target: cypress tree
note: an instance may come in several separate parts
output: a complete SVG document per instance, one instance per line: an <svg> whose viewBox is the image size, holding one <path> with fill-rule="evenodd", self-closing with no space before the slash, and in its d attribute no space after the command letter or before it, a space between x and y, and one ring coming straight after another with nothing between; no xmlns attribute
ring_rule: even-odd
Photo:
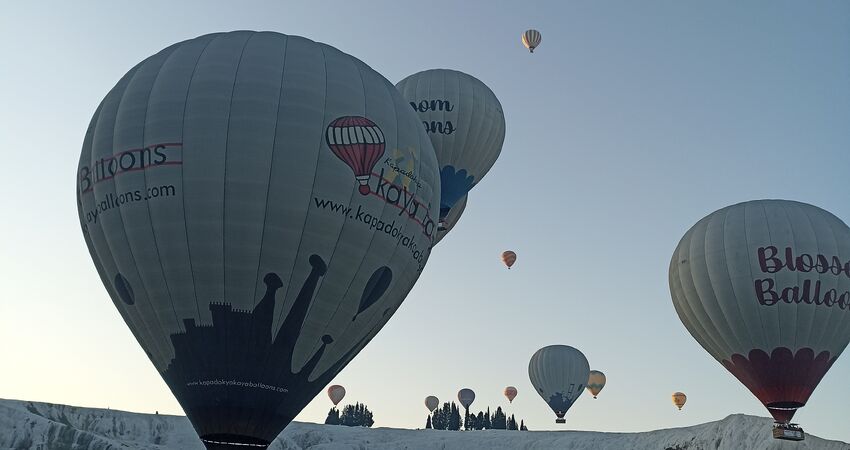
<svg viewBox="0 0 850 450"><path fill-rule="evenodd" d="M484 416L484 420L483 427L485 429L492 429L492 426L490 412L489 406Z"/></svg>
<svg viewBox="0 0 850 450"><path fill-rule="evenodd" d="M475 424L475 430L480 430L484 429L484 413L480 411L476 417Z"/></svg>
<svg viewBox="0 0 850 450"><path fill-rule="evenodd" d="M340 415L339 411L336 407L332 407L329 411L326 419L324 424L331 425L340 425Z"/></svg>
<svg viewBox="0 0 850 450"><path fill-rule="evenodd" d="M493 415L491 420L492 428L495 429L500 429L504 430L507 426L507 419L504 413L502 412L501 407L497 407L496 411Z"/></svg>
<svg viewBox="0 0 850 450"><path fill-rule="evenodd" d="M432 429L432 426L431 415L428 415L425 428L428 429Z"/></svg>
<svg viewBox="0 0 850 450"><path fill-rule="evenodd" d="M447 429L455 431L459 430L461 425L461 419L458 407L452 401L450 415Z"/></svg>
<svg viewBox="0 0 850 450"><path fill-rule="evenodd" d="M518 430L518 429L513 413L508 421L508 424L507 429L510 430Z"/></svg>
<svg viewBox="0 0 850 450"><path fill-rule="evenodd" d="M520 429L520 431L528 431L528 430L524 424L524 421L521 420Z"/></svg>

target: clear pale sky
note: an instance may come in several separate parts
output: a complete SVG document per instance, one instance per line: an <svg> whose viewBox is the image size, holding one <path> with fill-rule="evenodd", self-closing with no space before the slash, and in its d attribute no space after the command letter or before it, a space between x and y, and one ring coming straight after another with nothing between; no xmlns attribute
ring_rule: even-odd
<svg viewBox="0 0 850 450"><path fill-rule="evenodd" d="M227 2L189 1L18 2L6 5L0 19L0 151L3 157L0 236L0 397L137 411L183 414L181 409L120 318L96 274L80 232L74 197L74 177L84 133L97 104L128 68L171 43L212 32L239 29L270 30L309 37L357 56L394 83L413 72L436 67L464 70L486 82L501 100L508 125L501 159L470 195L469 205L459 224L434 252L421 278L393 319L334 382L347 386L347 401L367 402L379 426L423 428L426 416L422 398L431 394L450 401L463 386L477 391L473 410L506 405L501 388L513 384L520 392L510 409L534 429L556 429L552 412L533 391L527 376L528 359L537 348L556 343L577 346L610 381L597 401L586 395L568 412L566 430L636 431L682 426L720 419L733 412L767 416L759 401L691 338L674 313L667 284L668 261L681 235L701 217L723 206L751 199L782 198L813 203L850 222L850 5L843 1L623 1L479 2L419 1ZM846 418L850 401L850 354L839 359L795 419L814 435L850 441ZM323 422L330 403L323 392L297 418L302 421ZM532 56L521 46L520 33L531 26L543 32L543 44ZM509 248L520 255L514 270L504 270L498 255ZM677 389L689 394L685 411L677 412L668 397Z"/></svg>

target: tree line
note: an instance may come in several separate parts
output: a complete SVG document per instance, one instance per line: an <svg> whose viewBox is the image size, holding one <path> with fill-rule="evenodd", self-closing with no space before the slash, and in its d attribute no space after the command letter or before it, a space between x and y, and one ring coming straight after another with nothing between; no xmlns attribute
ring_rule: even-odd
<svg viewBox="0 0 850 450"><path fill-rule="evenodd" d="M428 415L426 422L426 429L453 430L457 431L461 429L470 430L499 429L528 431L522 419L518 425L513 414L509 417L502 411L501 407L497 407L496 411L491 415L489 406L485 412L480 410L477 414L473 413L460 413L460 408L453 402L449 403L445 402L441 408L437 408L433 413Z"/></svg>
<svg viewBox="0 0 850 450"><path fill-rule="evenodd" d="M373 415L366 405L358 402L354 405L346 405L341 412L335 407L330 408L325 424L332 425L336 425L370 427L374 424Z"/></svg>

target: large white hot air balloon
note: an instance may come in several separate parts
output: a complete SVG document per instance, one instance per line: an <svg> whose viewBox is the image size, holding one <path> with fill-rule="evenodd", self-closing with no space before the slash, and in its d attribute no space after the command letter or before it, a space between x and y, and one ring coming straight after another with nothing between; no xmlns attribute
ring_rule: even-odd
<svg viewBox="0 0 850 450"><path fill-rule="evenodd" d="M444 220L439 225L435 245L441 241L455 226L466 208L468 199L468 194L460 199L455 206L450 211Z"/></svg>
<svg viewBox="0 0 850 450"><path fill-rule="evenodd" d="M565 423L564 417L566 413L583 392L589 377L590 370L588 360L580 351L570 346L562 345L552 345L539 349L531 358L528 369L531 382L537 392L555 413L557 417L556 423Z"/></svg>
<svg viewBox="0 0 850 450"><path fill-rule="evenodd" d="M432 141L440 168L441 184L440 219L445 220L451 209L481 180L494 164L501 151L505 136L505 120L501 105L492 90L476 78L462 72L445 69L432 69L411 75L399 82L396 86L412 108L418 114Z"/></svg>
<svg viewBox="0 0 850 450"><path fill-rule="evenodd" d="M439 196L439 173L431 142L416 115L391 83L355 57L307 39L270 32L243 31L207 35L170 46L133 67L99 104L86 134L77 173L78 212L86 243L97 270L116 307L209 448L225 443L267 446L315 395L369 342L399 307L425 265L436 231Z"/></svg>
<svg viewBox="0 0 850 450"><path fill-rule="evenodd" d="M831 213L811 205L786 200L758 200L738 204L715 211L696 223L682 238L672 256L669 271L669 284L674 307L681 321L701 346L745 385L767 408L778 423L789 423L797 409L805 405L817 385L850 341L850 228Z"/></svg>

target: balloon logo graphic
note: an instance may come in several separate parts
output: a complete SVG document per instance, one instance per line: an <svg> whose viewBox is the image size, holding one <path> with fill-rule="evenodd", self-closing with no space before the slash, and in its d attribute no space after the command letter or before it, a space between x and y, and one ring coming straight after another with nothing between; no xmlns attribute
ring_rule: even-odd
<svg viewBox="0 0 850 450"><path fill-rule="evenodd" d="M370 191L368 184L373 168L384 153L385 147L384 134L376 124L367 118L358 116L346 116L335 119L327 126L326 139L328 145L335 155L348 165L353 170L356 180L360 183L359 192L363 195L368 195Z"/></svg>

